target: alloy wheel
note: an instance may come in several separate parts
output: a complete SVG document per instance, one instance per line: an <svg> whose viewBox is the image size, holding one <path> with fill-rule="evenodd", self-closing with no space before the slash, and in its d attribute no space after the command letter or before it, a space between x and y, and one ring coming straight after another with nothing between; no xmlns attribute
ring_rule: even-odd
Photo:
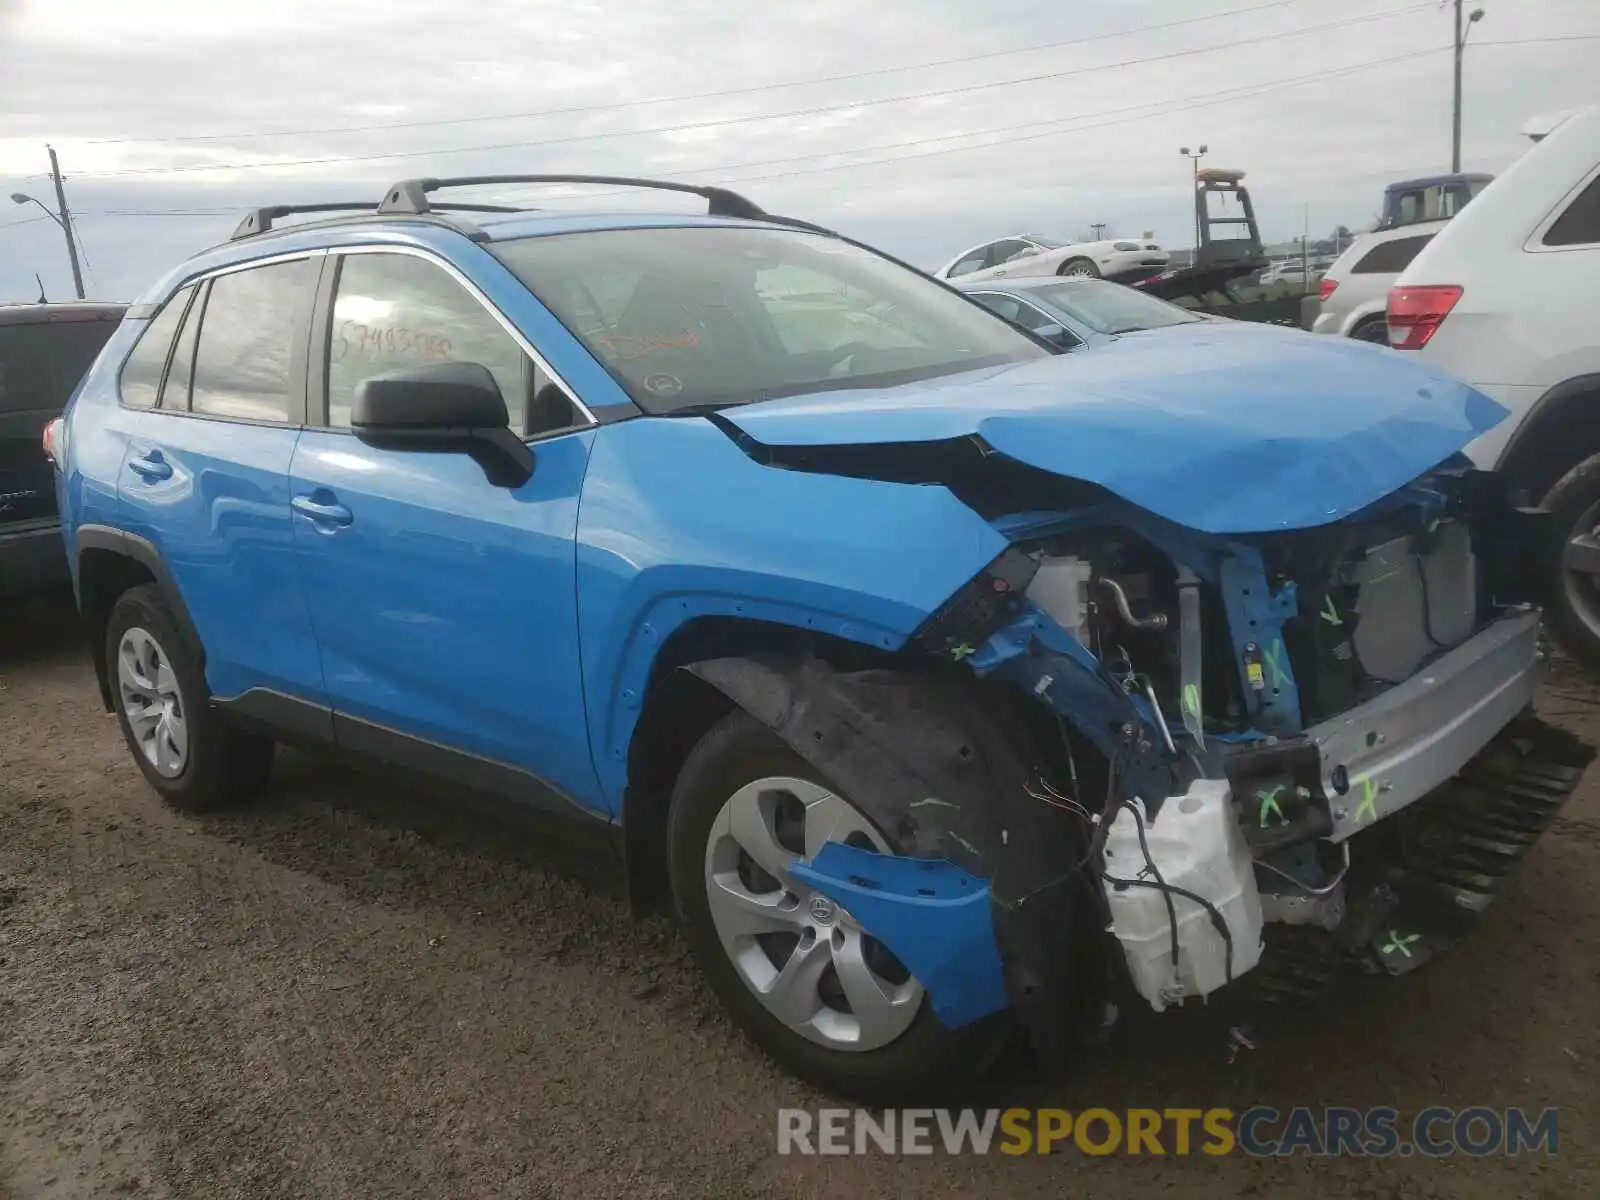
<svg viewBox="0 0 1600 1200"><path fill-rule="evenodd" d="M188 763L189 745L185 708L179 684L166 653L149 631L133 626L124 632L118 646L116 665L119 699L136 747L156 772L166 778L177 778Z"/></svg>
<svg viewBox="0 0 1600 1200"><path fill-rule="evenodd" d="M892 853L884 838L858 809L820 784L792 777L768 777L746 784L725 802L710 829L705 856L705 883L711 916L723 948L741 979L768 1011L799 1035L830 1049L867 1052L891 1044L909 1028L920 1009L924 990L892 953L863 929L846 909L797 880L790 871L799 860L812 858L827 842L840 842L883 853Z"/></svg>

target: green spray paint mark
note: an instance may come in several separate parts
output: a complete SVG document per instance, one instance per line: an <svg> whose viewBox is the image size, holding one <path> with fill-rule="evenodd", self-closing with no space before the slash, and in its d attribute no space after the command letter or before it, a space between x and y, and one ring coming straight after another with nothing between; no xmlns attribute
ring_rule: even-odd
<svg viewBox="0 0 1600 1200"><path fill-rule="evenodd" d="M975 653L975 648L967 644L963 643L951 647L951 653L954 660L959 662Z"/></svg>
<svg viewBox="0 0 1600 1200"><path fill-rule="evenodd" d="M927 797L910 803L908 807L912 809L917 809L927 807L940 807L958 810L959 806L953 803L932 797Z"/></svg>
<svg viewBox="0 0 1600 1200"><path fill-rule="evenodd" d="M1362 799L1357 808L1354 818L1359 825L1364 819L1374 821L1378 818L1375 809L1375 799L1377 790L1372 780L1370 778L1362 780Z"/></svg>
<svg viewBox="0 0 1600 1200"><path fill-rule="evenodd" d="M1342 625L1342 620L1339 614L1331 596L1325 596L1321 616L1323 620L1335 627Z"/></svg>
<svg viewBox="0 0 1600 1200"><path fill-rule="evenodd" d="M1188 684L1183 687L1182 698L1184 712L1197 716L1201 716L1201 701L1199 687L1194 684Z"/></svg>
<svg viewBox="0 0 1600 1200"><path fill-rule="evenodd" d="M975 857L981 860L982 856L980 851L957 833L952 830L946 830L947 834L951 839L964 848Z"/></svg>
<svg viewBox="0 0 1600 1200"><path fill-rule="evenodd" d="M1289 824L1278 802L1277 798L1286 785L1279 785L1269 790L1257 790L1255 794L1260 803L1259 816L1259 823L1262 828L1267 827L1269 815L1276 814L1280 824L1285 825Z"/></svg>
<svg viewBox="0 0 1600 1200"><path fill-rule="evenodd" d="M1388 955L1399 952L1408 958L1413 957L1410 946L1420 940L1422 934L1400 935L1397 931L1390 929L1389 934L1389 940L1381 949L1381 953Z"/></svg>
<svg viewBox="0 0 1600 1200"><path fill-rule="evenodd" d="M1279 657L1283 649L1281 641L1275 640L1272 644L1264 649L1263 656L1266 664L1272 672L1272 685L1275 689L1280 688L1286 680L1286 676L1280 664Z"/></svg>

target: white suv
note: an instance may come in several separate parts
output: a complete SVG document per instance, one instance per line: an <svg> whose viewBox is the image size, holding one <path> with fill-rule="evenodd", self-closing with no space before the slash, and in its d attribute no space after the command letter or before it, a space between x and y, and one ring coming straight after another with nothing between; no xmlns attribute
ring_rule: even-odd
<svg viewBox="0 0 1600 1200"><path fill-rule="evenodd" d="M1466 448L1477 464L1500 470L1555 512L1569 543L1548 613L1551 629L1571 652L1600 667L1600 548L1591 537L1600 521L1600 105L1532 122L1523 131L1537 142L1434 238L1396 281L1388 296L1387 319L1391 345L1398 350L1416 352L1510 407L1512 416Z"/></svg>

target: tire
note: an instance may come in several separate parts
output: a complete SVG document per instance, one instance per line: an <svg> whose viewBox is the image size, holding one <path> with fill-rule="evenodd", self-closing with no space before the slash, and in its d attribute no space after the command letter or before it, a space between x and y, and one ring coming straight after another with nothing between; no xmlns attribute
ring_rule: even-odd
<svg viewBox="0 0 1600 1200"><path fill-rule="evenodd" d="M1591 670L1600 671L1600 578L1560 567L1552 591L1552 599L1545 612L1545 626L1566 654ZM1546 493L1543 504L1552 514L1552 521L1563 545L1573 536L1600 523L1600 454L1576 465Z"/></svg>
<svg viewBox="0 0 1600 1200"><path fill-rule="evenodd" d="M1101 273L1097 266L1091 259L1083 257L1075 257L1063 263L1057 272L1058 276L1092 278L1101 278Z"/></svg>
<svg viewBox="0 0 1600 1200"><path fill-rule="evenodd" d="M690 753L673 791L668 829L670 870L675 903L690 950L735 1024L784 1069L827 1092L868 1105L886 1105L954 1093L988 1069L1003 1050L1011 1030L1009 1015L1001 1013L952 1031L934 1015L927 997L892 956L875 960L902 990L915 989L915 1007L893 1012L895 1035L882 1044L848 1049L810 1025L802 1027L776 1013L747 980L748 962L775 976L780 964L800 955L807 943L803 933L785 954L786 931L773 935L778 945L749 938L736 963L712 912L713 864L733 861L724 855L731 842L720 819L756 781L779 781L801 793L811 789L828 797L813 803L844 806L828 809L832 833L855 823L845 840L860 844L860 838L893 849L877 830L862 834L868 820L767 728L739 709L717 723ZM826 1004L828 973L847 954L840 942L858 937L864 963L886 953L840 911L831 932L809 943L818 960L830 959L814 992ZM783 892L795 899L793 927L810 924L811 895L799 882L768 875L749 892L776 895ZM847 1027L854 1018L820 1007L814 1020ZM738 871L744 872L753 860L743 854ZM778 826L776 818L763 826L770 836ZM833 982L839 996L844 988L835 971ZM764 789L760 803L780 793Z"/></svg>
<svg viewBox="0 0 1600 1200"><path fill-rule="evenodd" d="M1350 339L1388 346L1390 345L1386 318L1369 318L1359 323L1349 334Z"/></svg>
<svg viewBox="0 0 1600 1200"><path fill-rule="evenodd" d="M199 813L254 796L264 785L271 769L273 741L232 728L211 705L201 666L190 653L157 586L144 584L122 593L110 612L106 633L106 651L114 708L129 749L151 787L174 809Z"/></svg>

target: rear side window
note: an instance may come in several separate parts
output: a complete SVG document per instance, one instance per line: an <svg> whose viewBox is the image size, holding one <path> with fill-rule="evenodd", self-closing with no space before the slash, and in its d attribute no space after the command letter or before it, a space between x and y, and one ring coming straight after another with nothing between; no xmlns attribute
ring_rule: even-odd
<svg viewBox="0 0 1600 1200"><path fill-rule="evenodd" d="M290 365L312 279L313 262L298 259L229 273L213 278L201 318L193 372L191 411L221 417L271 422L287 422L292 388Z"/></svg>
<svg viewBox="0 0 1600 1200"><path fill-rule="evenodd" d="M125 406L135 408L155 407L174 335L194 290L192 285L177 292L149 323L122 367L119 380L121 400Z"/></svg>
<svg viewBox="0 0 1600 1200"><path fill-rule="evenodd" d="M1597 175L1547 230L1542 243L1547 246L1586 245L1600 243L1600 175Z"/></svg>
<svg viewBox="0 0 1600 1200"><path fill-rule="evenodd" d="M1379 273L1390 274L1402 272L1432 239L1434 234L1427 234L1395 239L1373 247L1352 268L1352 274Z"/></svg>

